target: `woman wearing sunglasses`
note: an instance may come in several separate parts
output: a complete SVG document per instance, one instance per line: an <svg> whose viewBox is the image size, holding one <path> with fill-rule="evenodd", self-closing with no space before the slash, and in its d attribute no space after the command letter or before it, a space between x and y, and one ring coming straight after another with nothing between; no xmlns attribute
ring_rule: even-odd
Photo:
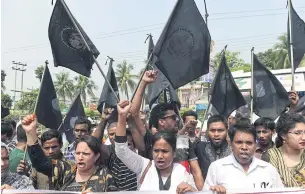
<svg viewBox="0 0 305 194"><path fill-rule="evenodd" d="M269 149L266 156L264 157L266 161L270 162L274 167L276 167L282 179L283 184L287 187L304 187L305 185L305 128L305 118L298 114L292 113L283 113L280 117L277 123L276 131L278 136L276 143L276 148Z"/></svg>
<svg viewBox="0 0 305 194"><path fill-rule="evenodd" d="M118 104L118 111L119 117L115 140L115 150L118 157L128 168L137 174L138 184L138 190L143 191L153 191L166 190L175 191L180 194L183 193L196 191L196 187L193 178L182 165L172 162L174 161L176 146L176 135L173 133L164 131L158 132L154 135L152 140L153 148L153 161L140 156L128 149L126 135L126 119L130 109L130 105L128 101L123 101Z"/></svg>

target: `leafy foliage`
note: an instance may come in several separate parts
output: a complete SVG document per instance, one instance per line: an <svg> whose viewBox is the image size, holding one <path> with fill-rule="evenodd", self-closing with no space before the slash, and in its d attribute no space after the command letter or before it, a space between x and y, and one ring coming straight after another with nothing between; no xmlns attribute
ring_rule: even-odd
<svg viewBox="0 0 305 194"><path fill-rule="evenodd" d="M13 101L10 95L2 93L1 96L1 104L2 106L7 108L11 108Z"/></svg>
<svg viewBox="0 0 305 194"><path fill-rule="evenodd" d="M35 77L41 82L42 81L42 77L44 72L44 67L45 66L42 65L38 66L35 70Z"/></svg>
<svg viewBox="0 0 305 194"><path fill-rule="evenodd" d="M29 92L24 92L21 98L16 104L16 108L20 110L24 110L27 113L33 113L34 111L35 106L37 97L39 92L39 89L35 89Z"/></svg>
<svg viewBox="0 0 305 194"><path fill-rule="evenodd" d="M129 91L133 92L134 91L136 86L136 82L133 80L139 77L138 76L134 74L132 74L132 71L134 68L132 64L127 64L127 61L125 60L124 59L123 63L117 65L117 68L115 72L116 76L116 81L117 79L118 86L121 92L125 94L128 100L129 100Z"/></svg>

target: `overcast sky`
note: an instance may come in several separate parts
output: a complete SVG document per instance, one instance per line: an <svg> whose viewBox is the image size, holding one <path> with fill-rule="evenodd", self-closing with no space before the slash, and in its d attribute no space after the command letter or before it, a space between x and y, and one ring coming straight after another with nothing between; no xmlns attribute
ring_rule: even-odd
<svg viewBox="0 0 305 194"><path fill-rule="evenodd" d="M107 68L104 64L108 55L114 58L116 64L121 62L125 59L134 65L136 74L143 67L148 45L144 43L147 34L151 33L155 42L156 42L172 10L176 0L84 0L65 0L71 11L101 53L98 60L106 72ZM49 68L54 79L54 74L65 70L70 73L71 78L78 75L68 69L60 67L54 68L53 61L47 31L53 7L50 0L1 0L1 69L5 70L7 74L5 83L6 87L6 93L13 94L10 90L14 89L15 73L12 69L12 61L27 63L27 69L24 75L24 90L39 87L39 81L35 78L34 69L46 60L50 62ZM254 46L256 52L263 51L269 48L276 42L276 38L287 30L287 17L286 0L207 0L207 6L209 15L208 25L212 38L215 42L215 51L218 52L228 43L228 50L241 52L241 57L250 63L250 50ZM100 73L94 64L92 78L100 88L95 93L99 97L104 81ZM293 4L302 19L305 20L305 0L293 0ZM204 0L195 0L202 15L205 15ZM17 90L21 89L21 72L17 74Z"/></svg>

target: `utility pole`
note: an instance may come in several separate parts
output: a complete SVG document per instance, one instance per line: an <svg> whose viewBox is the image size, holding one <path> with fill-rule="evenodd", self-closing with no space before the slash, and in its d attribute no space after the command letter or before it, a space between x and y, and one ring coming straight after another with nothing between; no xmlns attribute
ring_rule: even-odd
<svg viewBox="0 0 305 194"><path fill-rule="evenodd" d="M15 70L15 82L14 97L14 106L15 108L16 98L16 92L21 92L22 95L23 91L23 74L25 70L26 72L25 66L26 68L27 64L22 64L24 63L18 62L12 61L12 63L16 66L11 68L14 70ZM21 91L17 91L16 89L17 85L16 81L17 79L17 71L21 71L22 72L21 87ZM17 67L19 66L23 67L21 68Z"/></svg>

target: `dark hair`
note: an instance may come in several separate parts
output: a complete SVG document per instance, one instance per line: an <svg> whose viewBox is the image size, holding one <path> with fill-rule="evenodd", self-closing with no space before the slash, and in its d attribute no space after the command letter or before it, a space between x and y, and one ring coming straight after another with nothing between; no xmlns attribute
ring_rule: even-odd
<svg viewBox="0 0 305 194"><path fill-rule="evenodd" d="M62 136L60 132L57 130L51 129L45 132L41 135L41 142L42 146L46 141L53 139L51 138L56 138L58 142L60 145L61 146L63 145Z"/></svg>
<svg viewBox="0 0 305 194"><path fill-rule="evenodd" d="M176 144L177 140L176 138L176 134L172 133L174 132L166 131L160 131L158 132L152 136L152 143L153 147L154 145L158 140L163 139L172 147L173 151L177 150L176 149Z"/></svg>
<svg viewBox="0 0 305 194"><path fill-rule="evenodd" d="M26 143L27 142L27 138L26 133L21 124L19 126L18 124L17 131L17 141L20 142Z"/></svg>
<svg viewBox="0 0 305 194"><path fill-rule="evenodd" d="M238 126L233 127L229 134L231 142L233 142L235 136L238 131L240 132L247 133L252 135L254 139L254 143L255 142L257 138L257 134L256 131L253 126L249 126L245 125L244 126L240 125L241 126L236 125Z"/></svg>
<svg viewBox="0 0 305 194"><path fill-rule="evenodd" d="M12 126L14 131L16 129L17 123L16 121L12 119L11 121L10 119L10 123Z"/></svg>
<svg viewBox="0 0 305 194"><path fill-rule="evenodd" d="M245 117L242 117L236 120L236 122L235 127L240 128L250 128L251 126L251 121L250 119Z"/></svg>
<svg viewBox="0 0 305 194"><path fill-rule="evenodd" d="M158 129L158 123L159 119L163 118L168 110L172 110L175 111L175 107L174 104L170 103L162 103L158 104L153 108L151 112L149 122L151 127L152 126L153 126Z"/></svg>
<svg viewBox="0 0 305 194"><path fill-rule="evenodd" d="M94 153L95 154L101 153L100 152L100 142L96 137L88 135L85 135L81 137L76 141L76 148L78 144L82 142L85 142L88 146Z"/></svg>
<svg viewBox="0 0 305 194"><path fill-rule="evenodd" d="M222 122L225 126L227 128L228 128L228 124L227 120L224 116L220 115L214 115L210 117L209 118L207 122L207 127L209 130L209 125L212 123L218 122Z"/></svg>
<svg viewBox="0 0 305 194"><path fill-rule="evenodd" d="M84 117L82 117L78 118L75 122L75 123L74 127L79 124L87 124L88 128L88 132L92 131L91 130L91 123L88 119Z"/></svg>
<svg viewBox="0 0 305 194"><path fill-rule="evenodd" d="M275 128L275 124L274 122L271 118L265 117L260 117L262 118L258 118L254 123L254 127L262 126L266 129L272 130L272 132Z"/></svg>
<svg viewBox="0 0 305 194"><path fill-rule="evenodd" d="M186 117L189 116L194 116L197 121L198 117L197 113L191 110L188 111L185 111L183 114L182 119L183 117L183 122L185 122Z"/></svg>
<svg viewBox="0 0 305 194"><path fill-rule="evenodd" d="M276 147L281 147L283 144L284 139L283 141L282 135L287 134L289 130L295 128L296 124L299 123L304 123L305 125L305 119L302 115L294 113L283 113L279 118L276 125L277 138L276 139Z"/></svg>
<svg viewBox="0 0 305 194"><path fill-rule="evenodd" d="M2 119L1 124L1 135L7 134L6 135L7 137L11 137L13 133L12 125L8 122L7 121L3 121Z"/></svg>

